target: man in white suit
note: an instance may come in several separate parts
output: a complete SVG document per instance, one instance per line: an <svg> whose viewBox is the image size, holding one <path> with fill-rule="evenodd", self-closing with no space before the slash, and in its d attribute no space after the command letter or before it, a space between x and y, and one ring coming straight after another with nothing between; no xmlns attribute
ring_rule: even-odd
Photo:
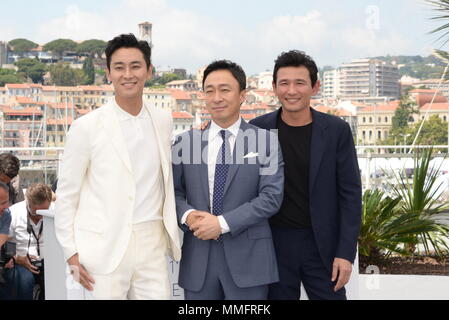
<svg viewBox="0 0 449 320"><path fill-rule="evenodd" d="M107 63L107 75L115 90L115 98L105 105L75 121L68 134L58 183L55 222L56 234L75 278L97 299L168 299L170 295L166 254L179 261L180 256L180 246L175 207L170 149L171 145L172 121L170 114L158 109L151 108L143 103L142 95L145 82L151 77L151 49L146 42L137 40L133 34L119 36L110 41L106 49Z"/></svg>

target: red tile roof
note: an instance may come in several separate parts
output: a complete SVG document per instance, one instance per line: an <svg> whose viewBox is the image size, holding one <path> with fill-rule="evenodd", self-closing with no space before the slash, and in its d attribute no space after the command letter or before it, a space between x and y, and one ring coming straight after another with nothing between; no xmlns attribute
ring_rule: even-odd
<svg viewBox="0 0 449 320"><path fill-rule="evenodd" d="M180 90L169 90L173 98L177 100L190 100L192 99L189 92L184 91Z"/></svg>
<svg viewBox="0 0 449 320"><path fill-rule="evenodd" d="M82 92L83 90L77 87L73 86L57 86L55 87L56 91L69 92Z"/></svg>
<svg viewBox="0 0 449 320"><path fill-rule="evenodd" d="M73 121L72 117L67 117L67 120L63 119L47 119L47 125L71 125Z"/></svg>
<svg viewBox="0 0 449 320"><path fill-rule="evenodd" d="M23 104L38 104L36 103L38 102L33 99L28 97L16 96L15 99L18 102L16 103Z"/></svg>
<svg viewBox="0 0 449 320"><path fill-rule="evenodd" d="M190 113L182 111L183 112L172 112L172 115L173 119L192 119L194 118Z"/></svg>
<svg viewBox="0 0 449 320"><path fill-rule="evenodd" d="M427 103L420 108L421 112L424 112L428 110L440 111L444 111L448 112L449 110L449 103L435 103L435 101L432 105L429 103Z"/></svg>
<svg viewBox="0 0 449 320"><path fill-rule="evenodd" d="M7 87L9 89L28 89L30 88L28 84L11 84L7 83L6 85L5 83L5 87Z"/></svg>
<svg viewBox="0 0 449 320"><path fill-rule="evenodd" d="M3 109L3 113L9 115L34 115L32 114L38 115L42 115L42 111L38 108L34 107L32 107L21 109L13 109L7 106L6 105Z"/></svg>
<svg viewBox="0 0 449 320"><path fill-rule="evenodd" d="M441 95L436 95L434 99L433 97L434 97L435 90L432 94L417 94L415 97L416 102L419 107L421 107L428 103L429 103L433 100L434 103L443 103L448 102L447 98Z"/></svg>
<svg viewBox="0 0 449 320"><path fill-rule="evenodd" d="M386 104L370 106L368 106L358 111L361 113L367 112L382 111L391 111L393 112L398 108L400 101L398 100L394 101L391 101Z"/></svg>
<svg viewBox="0 0 449 320"><path fill-rule="evenodd" d="M103 91L103 89L101 87L97 86L89 85L91 86L77 86L84 91Z"/></svg>

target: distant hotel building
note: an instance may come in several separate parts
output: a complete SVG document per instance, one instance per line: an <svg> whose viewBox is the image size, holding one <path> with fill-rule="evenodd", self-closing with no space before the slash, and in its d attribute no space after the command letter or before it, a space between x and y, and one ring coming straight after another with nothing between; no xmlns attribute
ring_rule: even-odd
<svg viewBox="0 0 449 320"><path fill-rule="evenodd" d="M397 66L374 59L361 59L354 60L350 63L342 64L338 69L324 72L322 93L324 98L338 98L342 100L348 100L366 103L373 103L392 100L400 97L399 71Z"/></svg>

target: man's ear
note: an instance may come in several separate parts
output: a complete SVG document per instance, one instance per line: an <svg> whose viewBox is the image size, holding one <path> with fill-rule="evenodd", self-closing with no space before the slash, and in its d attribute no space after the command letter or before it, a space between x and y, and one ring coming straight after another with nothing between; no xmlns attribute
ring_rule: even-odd
<svg viewBox="0 0 449 320"><path fill-rule="evenodd" d="M321 85L320 80L317 80L315 84L312 89L314 90L312 91L314 96L317 95L320 89Z"/></svg>
<svg viewBox="0 0 449 320"><path fill-rule="evenodd" d="M152 79L153 71L153 66L154 65L150 64L148 71L147 81Z"/></svg>
<svg viewBox="0 0 449 320"><path fill-rule="evenodd" d="M240 93L240 106L242 106L246 99L246 96L247 90L242 90Z"/></svg>
<svg viewBox="0 0 449 320"><path fill-rule="evenodd" d="M109 82L112 82L110 78L110 72L108 67L107 66L105 70L107 78Z"/></svg>

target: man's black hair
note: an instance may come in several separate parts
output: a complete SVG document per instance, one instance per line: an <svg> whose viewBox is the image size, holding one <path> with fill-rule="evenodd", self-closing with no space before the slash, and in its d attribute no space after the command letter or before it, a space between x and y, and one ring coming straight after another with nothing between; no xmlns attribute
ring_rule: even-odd
<svg viewBox="0 0 449 320"><path fill-rule="evenodd" d="M107 61L107 66L110 71L111 57L115 51L121 48L137 48L142 52L144 59L146 63L147 69L149 69L151 65L151 48L149 44L145 41L140 41L132 34L122 34L109 41L105 50L106 57Z"/></svg>
<svg viewBox="0 0 449 320"><path fill-rule="evenodd" d="M298 67L303 66L307 68L309 72L312 86L313 87L317 81L318 77L318 69L313 59L308 55L304 52L297 50L292 50L287 52L283 52L279 55L275 61L275 64L273 74L273 81L275 85L277 81L277 73L280 68L285 67Z"/></svg>
<svg viewBox="0 0 449 320"><path fill-rule="evenodd" d="M208 75L212 72L220 70L228 70L233 76L237 81L239 85L240 91L246 90L246 75L244 71L241 66L231 61L227 60L217 60L208 65L204 72L203 77L203 81L202 85L204 90L205 81Z"/></svg>
<svg viewBox="0 0 449 320"><path fill-rule="evenodd" d="M20 168L20 160L10 152L8 152L0 154L0 173L1 173L12 179L18 175Z"/></svg>

